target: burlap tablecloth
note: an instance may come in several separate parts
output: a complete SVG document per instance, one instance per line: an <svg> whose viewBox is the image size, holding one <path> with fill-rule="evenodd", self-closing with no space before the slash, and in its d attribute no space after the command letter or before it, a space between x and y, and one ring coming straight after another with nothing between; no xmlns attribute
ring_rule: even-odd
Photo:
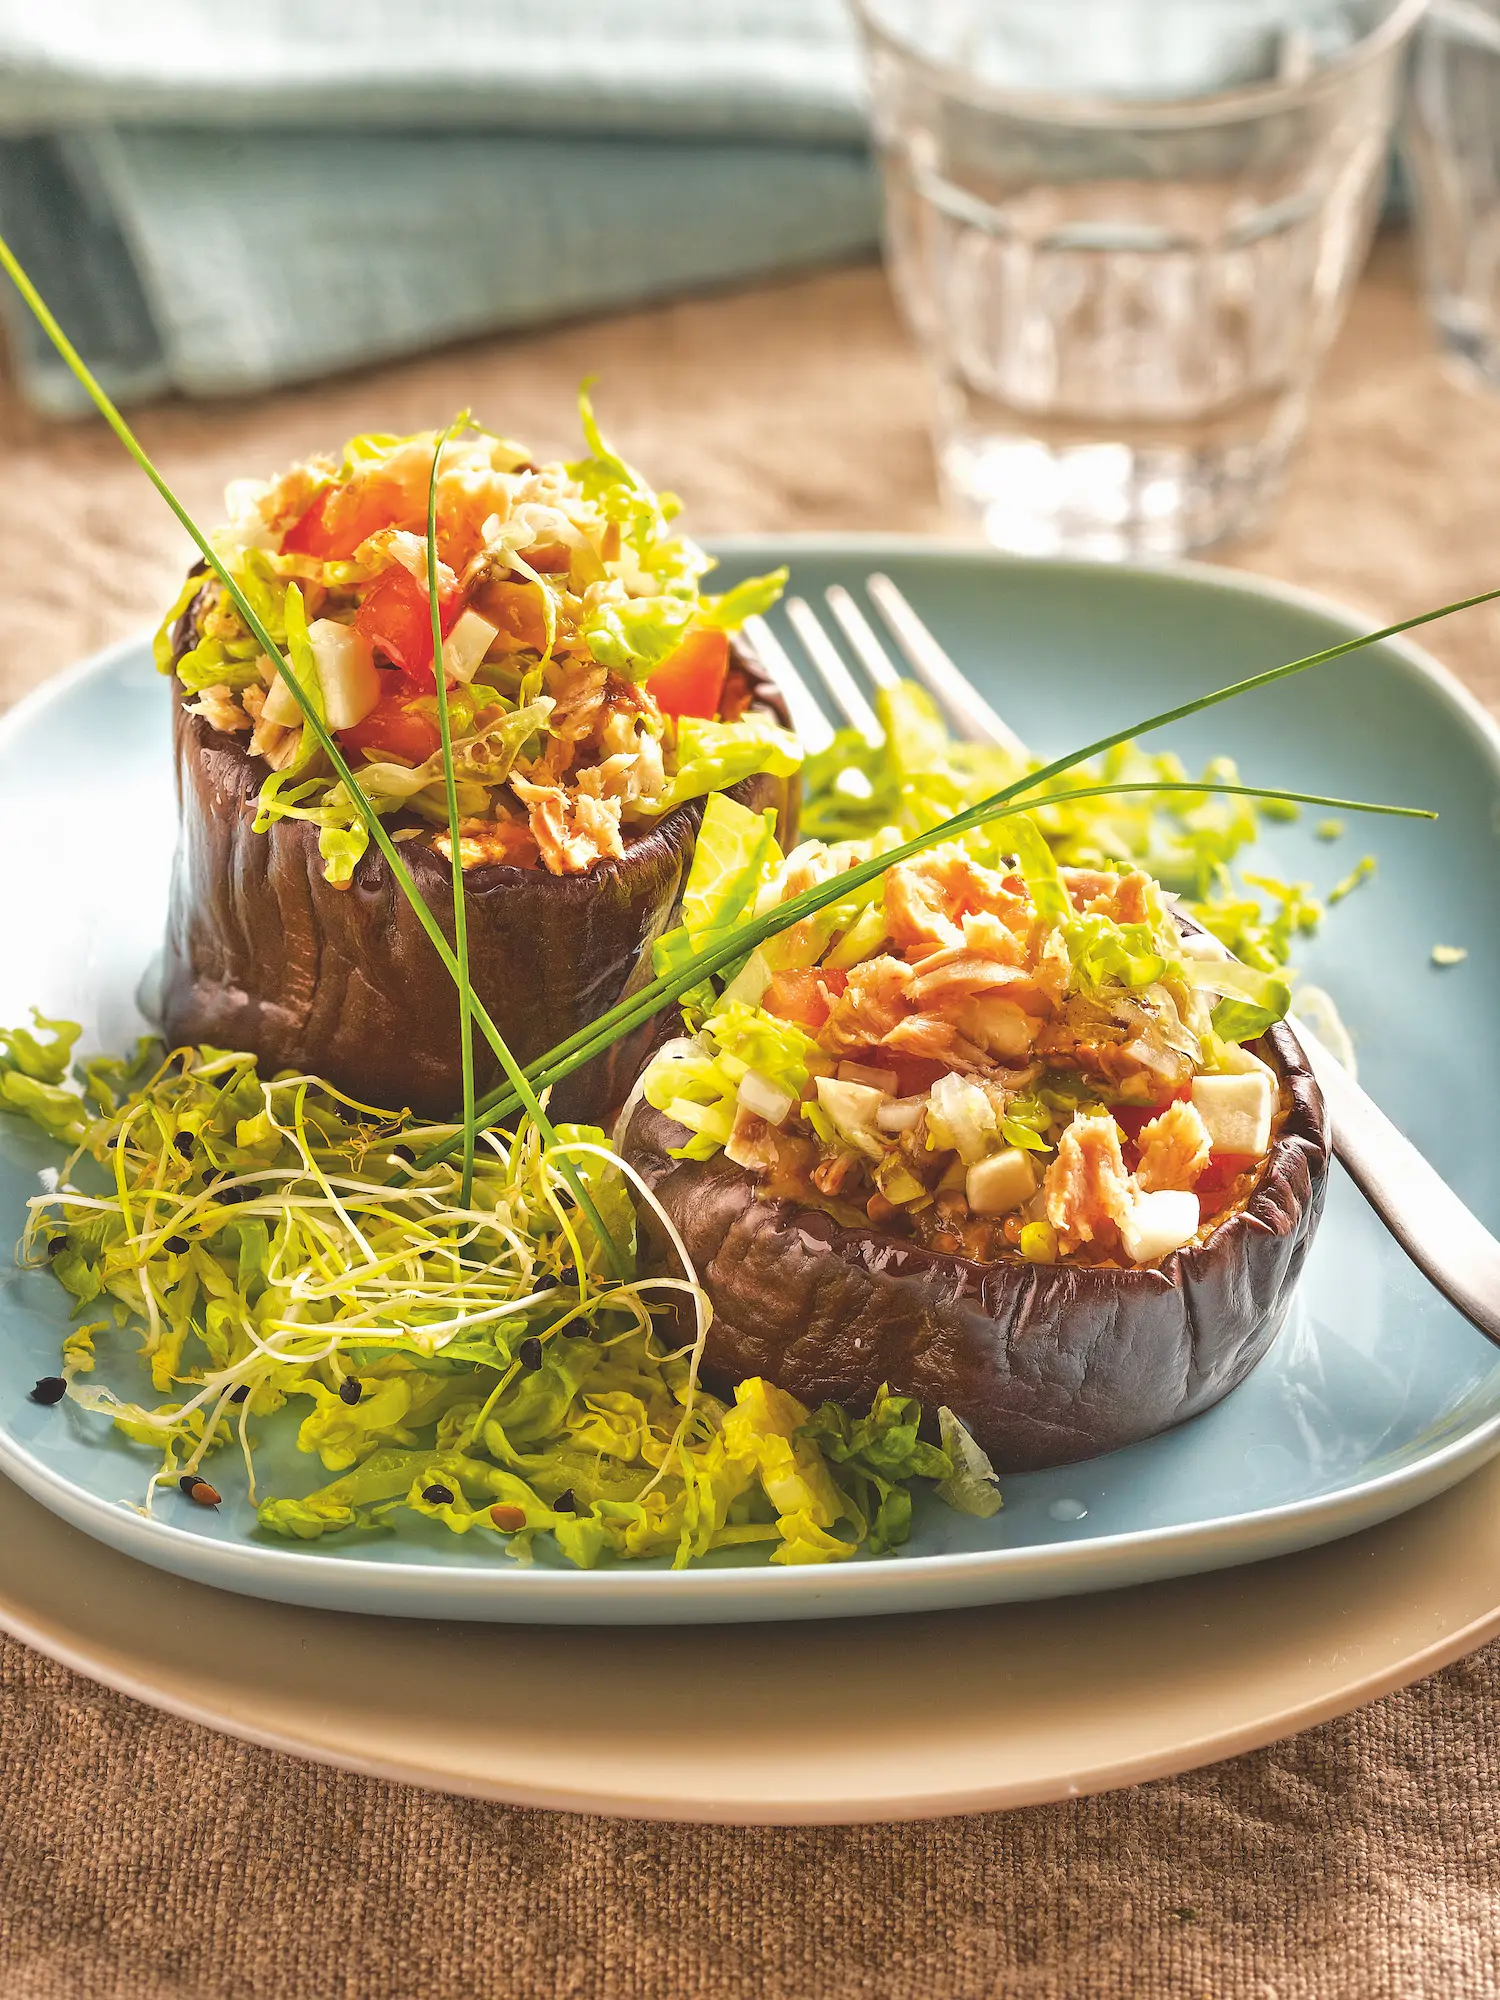
<svg viewBox="0 0 1500 2000"><path fill-rule="evenodd" d="M1217 2000L1450 2000L1500 1991L1499 1645L1356 1715L1233 1763L1114 1796L986 1818L847 1830L703 1830L547 1815L402 1790L230 1742L104 1691L9 1642L0 1642L0 2000L548 2000L559 1995L651 2000L952 2000L1207 1997ZM597 369L605 423L622 448L686 497L699 532L784 528L940 529L917 373L876 272L857 269L457 353L249 406L152 412L140 429L191 505L212 515L225 477L266 468L358 429L431 426L462 405L550 450L570 446L575 383ZM1269 533L1228 558L1390 618L1485 587L1500 576L1492 507L1500 482L1500 409L1449 385L1429 347L1399 241L1381 245L1319 396L1312 432ZM180 574L186 544L102 431L46 431L11 407L0 410L0 700L152 617ZM1423 635L1492 704L1500 702L1496 611L1488 606Z"/></svg>

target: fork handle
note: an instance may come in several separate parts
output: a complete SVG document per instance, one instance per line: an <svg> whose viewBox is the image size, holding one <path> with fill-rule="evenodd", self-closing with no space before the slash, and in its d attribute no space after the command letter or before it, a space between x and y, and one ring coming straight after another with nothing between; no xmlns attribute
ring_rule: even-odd
<svg viewBox="0 0 1500 2000"><path fill-rule="evenodd" d="M1311 1064L1329 1112L1335 1153L1378 1216L1425 1277L1490 1341L1500 1347L1500 1245L1423 1156L1301 1021L1289 1021Z"/></svg>

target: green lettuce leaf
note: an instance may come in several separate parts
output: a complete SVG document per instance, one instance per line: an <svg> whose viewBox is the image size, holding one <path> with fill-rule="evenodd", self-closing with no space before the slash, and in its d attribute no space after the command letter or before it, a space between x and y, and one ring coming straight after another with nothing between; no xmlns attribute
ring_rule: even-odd
<svg viewBox="0 0 1500 2000"><path fill-rule="evenodd" d="M778 726L771 718L751 713L731 723L684 716L679 719L676 766L663 792L650 800L637 802L638 812L657 818L689 799L730 788L758 772L789 778L801 768L802 754L796 736Z"/></svg>
<svg viewBox="0 0 1500 2000"><path fill-rule="evenodd" d="M173 672L173 634L177 621L193 602L204 582L202 571L196 570L186 578L153 638L153 659L158 671L165 675Z"/></svg>
<svg viewBox="0 0 1500 2000"><path fill-rule="evenodd" d="M33 1007L30 1014L36 1027L50 1038L44 1043L27 1028L0 1029L0 1074L17 1073L41 1083L60 1084L66 1076L74 1047L82 1032L80 1024L46 1017Z"/></svg>
<svg viewBox="0 0 1500 2000"><path fill-rule="evenodd" d="M962 1422L951 1409L941 1406L938 1415L943 1447L952 1465L952 1472L937 1485L938 1496L956 1511L980 1518L989 1518L1001 1508L1002 1500L994 1467Z"/></svg>
<svg viewBox="0 0 1500 2000"><path fill-rule="evenodd" d="M596 662L636 681L643 680L675 650L698 615L696 599L671 594L600 605L582 634Z"/></svg>
<svg viewBox="0 0 1500 2000"><path fill-rule="evenodd" d="M1239 1043L1256 1038L1285 1016L1291 1004L1291 983L1285 972L1245 966L1233 960L1190 961L1186 972L1191 983L1224 996L1215 1005L1211 1016L1214 1033L1225 1042Z"/></svg>
<svg viewBox="0 0 1500 2000"><path fill-rule="evenodd" d="M752 906L760 890L783 861L775 836L776 814L771 808L759 816L721 792L712 792L707 801L682 902L683 925L695 947L709 942L714 934L735 924Z"/></svg>
<svg viewBox="0 0 1500 2000"><path fill-rule="evenodd" d="M717 629L736 631L752 616L762 616L774 606L781 596L788 579L788 569L782 567L770 573L745 580L720 596L702 596L699 601L699 622Z"/></svg>

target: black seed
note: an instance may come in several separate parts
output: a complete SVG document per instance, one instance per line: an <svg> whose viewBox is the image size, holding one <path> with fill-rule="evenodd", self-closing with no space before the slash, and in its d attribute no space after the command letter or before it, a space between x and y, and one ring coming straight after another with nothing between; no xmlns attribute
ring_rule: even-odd
<svg viewBox="0 0 1500 2000"><path fill-rule="evenodd" d="M181 1235L174 1234L165 1239L163 1248L170 1253L179 1254L187 1252L190 1247L189 1240Z"/></svg>
<svg viewBox="0 0 1500 2000"><path fill-rule="evenodd" d="M180 1131L175 1135L173 1143L176 1149L184 1159L192 1159L196 1149L196 1140L193 1134L187 1131Z"/></svg>
<svg viewBox="0 0 1500 2000"><path fill-rule="evenodd" d="M518 1347L516 1357L522 1369L527 1372L534 1372L542 1367L543 1357L542 1343L538 1337L532 1336L523 1340Z"/></svg>
<svg viewBox="0 0 1500 2000"><path fill-rule="evenodd" d="M436 1483L424 1488L422 1497L430 1504L437 1506L451 1504L454 1499L454 1494L447 1486Z"/></svg>
<svg viewBox="0 0 1500 2000"><path fill-rule="evenodd" d="M240 1384L233 1390L229 1399L232 1404L241 1404L247 1399L250 1387L246 1384Z"/></svg>
<svg viewBox="0 0 1500 2000"><path fill-rule="evenodd" d="M416 1156L414 1150L402 1143L389 1148L389 1157L410 1164L414 1164Z"/></svg>
<svg viewBox="0 0 1500 2000"><path fill-rule="evenodd" d="M40 1405L51 1406L61 1401L66 1394L67 1386L65 1379L59 1376L39 1378L29 1393L29 1399Z"/></svg>
<svg viewBox="0 0 1500 2000"><path fill-rule="evenodd" d="M340 1384L338 1394L344 1403L352 1406L358 1404L363 1393L361 1383L356 1378L346 1377Z"/></svg>
<svg viewBox="0 0 1500 2000"><path fill-rule="evenodd" d="M68 1248L68 1239L65 1234L53 1237L46 1245L46 1254L49 1259L54 1259Z"/></svg>
<svg viewBox="0 0 1500 2000"><path fill-rule="evenodd" d="M184 1474L179 1477L179 1486L184 1495L197 1504L209 1507L217 1507L220 1503L221 1497L215 1488L198 1474Z"/></svg>
<svg viewBox="0 0 1500 2000"><path fill-rule="evenodd" d="M553 1502L553 1512L576 1514L579 1510L573 1490L569 1488Z"/></svg>
<svg viewBox="0 0 1500 2000"><path fill-rule="evenodd" d="M231 1205L256 1198L256 1191L248 1187L229 1186L214 1190L214 1199L222 1205Z"/></svg>
<svg viewBox="0 0 1500 2000"><path fill-rule="evenodd" d="M574 1339L588 1339L593 1337L594 1330L586 1320L574 1320L563 1330L567 1337Z"/></svg>

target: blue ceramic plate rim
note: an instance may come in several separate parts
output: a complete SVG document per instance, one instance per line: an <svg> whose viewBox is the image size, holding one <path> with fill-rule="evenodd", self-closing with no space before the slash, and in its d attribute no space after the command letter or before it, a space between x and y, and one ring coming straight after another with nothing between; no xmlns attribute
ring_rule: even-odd
<svg viewBox="0 0 1500 2000"><path fill-rule="evenodd" d="M701 1622L863 1615L1075 1594L1231 1566L1319 1544L1379 1523L1447 1489L1500 1451L1500 1408L1400 1467L1307 1498L1191 1522L1094 1536L1083 1542L928 1554L822 1567L661 1570L452 1567L396 1560L375 1565L340 1555L212 1541L156 1517L148 1519L74 1485L0 1426L0 1469L49 1510L120 1551L178 1574L250 1595L336 1609L523 1622L599 1623ZM1010 558L968 543L895 535L829 534L717 538L711 548L727 558L856 559L868 569L888 560L932 558L984 568L1096 575L1108 565ZM1332 599L1246 573L1190 561L1132 564L1133 571L1308 610L1355 635L1375 628ZM1419 646L1399 636L1381 647L1476 739L1500 779L1500 726L1449 670ZM59 672L0 717L0 750L74 688L138 655L146 641L138 635Z"/></svg>

